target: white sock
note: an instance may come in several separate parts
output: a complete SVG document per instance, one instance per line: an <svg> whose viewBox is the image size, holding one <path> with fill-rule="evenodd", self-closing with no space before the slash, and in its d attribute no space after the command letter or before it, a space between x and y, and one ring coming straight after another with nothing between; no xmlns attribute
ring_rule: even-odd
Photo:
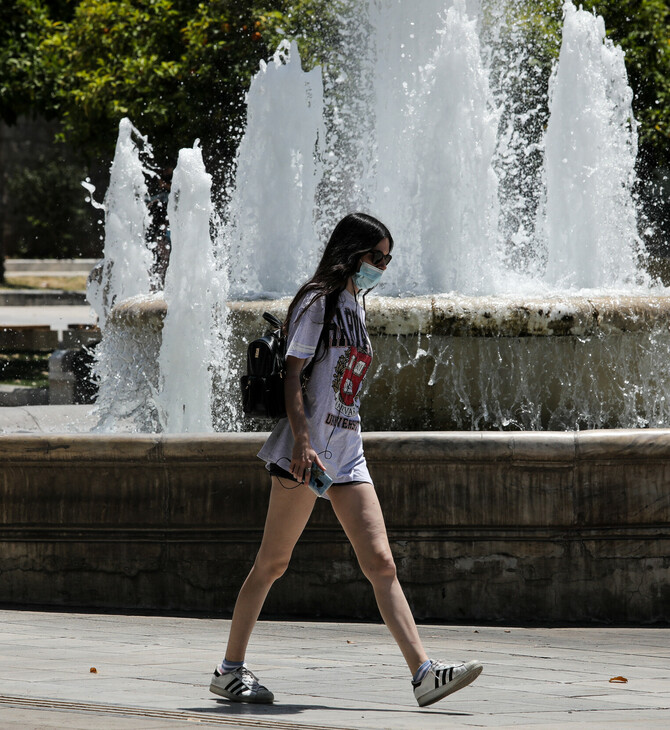
<svg viewBox="0 0 670 730"><path fill-rule="evenodd" d="M413 678L413 682L417 683L422 681L422 680L426 675L431 665L431 661L428 659L419 667Z"/></svg>
<svg viewBox="0 0 670 730"><path fill-rule="evenodd" d="M243 666L244 662L242 661L234 662L236 661L229 661L224 658L222 662L218 668L220 673L223 674L231 672Z"/></svg>

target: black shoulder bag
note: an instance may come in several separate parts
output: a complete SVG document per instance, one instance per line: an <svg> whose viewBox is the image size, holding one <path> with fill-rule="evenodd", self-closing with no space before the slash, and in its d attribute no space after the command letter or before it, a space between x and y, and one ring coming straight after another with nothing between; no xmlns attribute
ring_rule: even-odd
<svg viewBox="0 0 670 730"><path fill-rule="evenodd" d="M262 317L273 327L262 336L252 341L247 348L247 373L241 377L242 402L244 414L251 417L282 418L286 416L284 389L284 380L286 369L286 337L283 332L281 322L272 314L265 312ZM300 373L303 389L313 369L314 359Z"/></svg>

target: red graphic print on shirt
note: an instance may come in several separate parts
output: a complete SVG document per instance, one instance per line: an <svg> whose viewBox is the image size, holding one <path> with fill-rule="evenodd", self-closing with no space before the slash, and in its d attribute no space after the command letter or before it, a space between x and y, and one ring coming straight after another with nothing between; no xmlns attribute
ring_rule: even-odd
<svg viewBox="0 0 670 730"><path fill-rule="evenodd" d="M338 410L344 411L352 407L368 368L372 360L372 356L366 352L351 345L339 359L333 381L333 388L337 394Z"/></svg>

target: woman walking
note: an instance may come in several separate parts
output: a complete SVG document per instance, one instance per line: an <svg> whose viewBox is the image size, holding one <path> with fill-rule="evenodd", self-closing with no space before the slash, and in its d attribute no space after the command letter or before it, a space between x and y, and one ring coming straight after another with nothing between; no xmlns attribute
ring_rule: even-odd
<svg viewBox="0 0 670 730"><path fill-rule="evenodd" d="M313 277L301 287L290 305L284 326L287 334L285 394L287 417L279 421L259 454L271 476L271 492L263 539L254 564L239 593L233 615L225 657L215 670L210 685L211 692L237 702L271 703L275 697L244 664L247 645L271 585L285 572L295 545L307 523L317 497L308 486L313 466L325 471L333 482L326 494L356 554L361 568L371 583L382 618L395 639L411 673L414 695L420 706L431 704L472 682L483 671L480 662L450 663L430 660L423 647L409 606L399 583L381 509L363 453L359 412L359 391L373 356L359 295L375 287L392 258L393 239L387 228L376 219L361 212L348 215L336 225ZM310 378L303 378L306 366Z"/></svg>

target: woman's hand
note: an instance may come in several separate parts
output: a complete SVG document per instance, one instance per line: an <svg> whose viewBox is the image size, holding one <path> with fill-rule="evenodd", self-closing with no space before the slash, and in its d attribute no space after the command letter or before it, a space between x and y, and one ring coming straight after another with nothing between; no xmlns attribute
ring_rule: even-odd
<svg viewBox="0 0 670 730"><path fill-rule="evenodd" d="M303 483L309 482L312 465L315 462L322 467L318 456L312 447L308 439L295 440L290 467L290 472L299 482Z"/></svg>

